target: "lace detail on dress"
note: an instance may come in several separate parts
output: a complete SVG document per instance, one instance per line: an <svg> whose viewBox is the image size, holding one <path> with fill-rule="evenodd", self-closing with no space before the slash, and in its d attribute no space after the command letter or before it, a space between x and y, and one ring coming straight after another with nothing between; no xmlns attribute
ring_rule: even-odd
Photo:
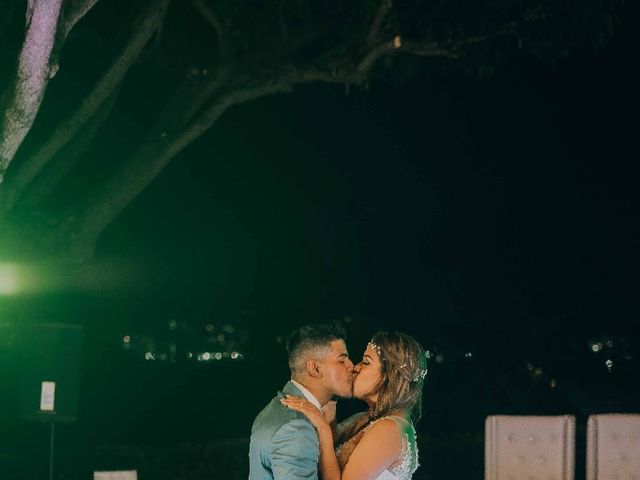
<svg viewBox="0 0 640 480"><path fill-rule="evenodd" d="M413 474L417 469L419 465L418 458L418 451L416 439L416 433L412 423L400 417L386 417L395 421L401 429L403 439L401 451L399 458L401 460L399 464L387 470L398 479L406 480L410 480ZM405 425L400 424L397 419L401 420Z"/></svg>
<svg viewBox="0 0 640 480"><path fill-rule="evenodd" d="M336 453L341 470L343 470L351 454L366 431L379 421L385 419L393 420L398 426L402 434L402 442L401 451L399 457L399 463L394 467L384 471L376 480L410 480L413 474L417 469L419 465L418 460L418 452L416 440L416 433L412 423L404 418L396 416L386 416L373 421L358 433L338 447Z"/></svg>

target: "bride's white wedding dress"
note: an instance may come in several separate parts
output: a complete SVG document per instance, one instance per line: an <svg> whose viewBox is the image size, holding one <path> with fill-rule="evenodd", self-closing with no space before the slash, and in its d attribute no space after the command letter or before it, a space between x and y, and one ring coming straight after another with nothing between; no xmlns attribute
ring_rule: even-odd
<svg viewBox="0 0 640 480"><path fill-rule="evenodd" d="M385 419L389 419L395 422L402 433L402 445L399 459L393 467L382 472L375 480L410 480L413 474L417 469L419 465L418 460L418 453L415 428L411 422L402 417L396 416L387 416L378 419L372 422L357 435L359 437L355 443L357 443L363 434L379 421ZM340 452L351 440L345 442L338 447L336 453L340 458ZM341 464L341 469L345 466Z"/></svg>

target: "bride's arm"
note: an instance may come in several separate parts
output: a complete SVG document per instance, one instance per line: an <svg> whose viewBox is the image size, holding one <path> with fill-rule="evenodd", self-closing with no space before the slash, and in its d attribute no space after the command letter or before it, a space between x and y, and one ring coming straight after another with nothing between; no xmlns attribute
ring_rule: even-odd
<svg viewBox="0 0 640 480"><path fill-rule="evenodd" d="M334 443L333 432L330 424L326 423L323 425L318 426L314 424L318 433L320 454L319 459L321 478L324 480L341 480L342 476L334 449Z"/></svg>
<svg viewBox="0 0 640 480"><path fill-rule="evenodd" d="M341 480L371 480L376 479L399 459L401 453L403 440L401 431L397 424L391 419L381 419L366 431L352 453L342 473Z"/></svg>

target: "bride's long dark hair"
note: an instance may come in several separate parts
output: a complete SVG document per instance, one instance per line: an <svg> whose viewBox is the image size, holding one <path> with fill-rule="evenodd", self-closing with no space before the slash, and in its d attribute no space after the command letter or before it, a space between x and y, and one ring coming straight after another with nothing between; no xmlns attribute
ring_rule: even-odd
<svg viewBox="0 0 640 480"><path fill-rule="evenodd" d="M378 396L376 404L368 413L371 421L385 416L392 412L407 412L411 420L415 421L419 420L422 414L422 392L427 369L427 360L424 348L414 339L408 335L396 332L378 332L372 338L370 342L375 348L379 355L381 364L381 378L378 388Z"/></svg>

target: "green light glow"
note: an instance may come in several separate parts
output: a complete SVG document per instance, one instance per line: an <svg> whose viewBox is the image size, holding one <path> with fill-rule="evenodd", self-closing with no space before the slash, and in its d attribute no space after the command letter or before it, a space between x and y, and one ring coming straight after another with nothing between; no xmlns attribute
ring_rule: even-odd
<svg viewBox="0 0 640 480"><path fill-rule="evenodd" d="M6 295L4 296L12 295L16 294L19 290L20 283L19 280L19 270L17 266L13 264L0 264L0 295Z"/></svg>
<svg viewBox="0 0 640 480"><path fill-rule="evenodd" d="M96 292L114 291L121 289L135 289L147 279L150 274L142 269L127 263L105 259L98 261L88 262L80 265L54 262L46 263L0 263L0 297L17 296L57 292L81 291Z"/></svg>

